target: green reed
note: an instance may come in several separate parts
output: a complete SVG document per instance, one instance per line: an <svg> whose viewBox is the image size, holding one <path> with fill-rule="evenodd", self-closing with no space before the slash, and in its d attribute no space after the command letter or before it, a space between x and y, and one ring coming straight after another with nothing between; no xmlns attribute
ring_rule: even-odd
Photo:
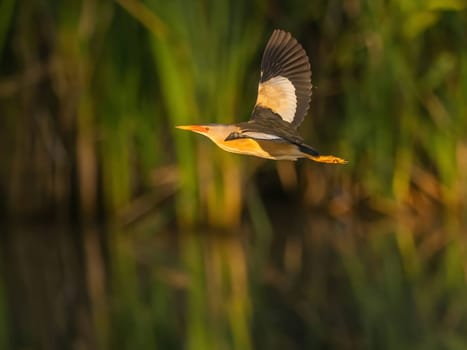
<svg viewBox="0 0 467 350"><path fill-rule="evenodd" d="M147 1L147 8L138 8L130 11L136 18L142 20L149 10L158 23L162 23L165 30L161 31L149 24L152 52L159 79L158 83L164 100L164 114L154 118L166 118L171 127L181 124L189 124L215 122L224 123L234 122L238 118L245 119L247 114L243 97L240 92L248 72L247 68L255 51L262 21L254 19L257 5L244 2L216 1L205 3L186 1L178 1L165 4L157 1ZM177 212L181 222L189 225L200 221L206 221L215 226L229 226L239 221L242 204L242 179L240 165L236 158L224 155L201 141L177 130L173 130L173 134L179 167L180 192L177 197ZM128 7L127 1L121 1L122 6Z"/></svg>
<svg viewBox="0 0 467 350"><path fill-rule="evenodd" d="M443 244L427 248L427 241L440 233L435 230L424 232L424 244L413 244L413 231L408 230L406 226L401 224L393 233L388 234L382 231L357 243L366 247L362 250L357 245L340 256L351 286L352 303L355 308L355 335L363 348L378 348L383 347L392 348L445 348L460 349L465 341L465 335L461 332L467 321L467 302L464 296L467 288L464 275L465 257L459 244L459 240L448 240Z"/></svg>
<svg viewBox="0 0 467 350"><path fill-rule="evenodd" d="M203 2L179 1L167 3L121 0L116 3L79 2L63 5L41 7L35 1L30 7L9 1L2 3L2 59L16 57L16 62L2 65L3 83L0 88L4 109L3 148L17 147L18 152L3 156L2 167L18 174L32 168L39 176L27 189L18 183L24 178L15 175L8 197L13 211L40 210L43 199L59 210L77 194L80 211L91 218L99 211L116 214L143 193L159 193L161 183L154 174L162 167L176 163L172 176L179 190L175 198L178 221L189 226L196 222L208 222L213 226L228 226L238 222L244 206L244 182L251 182L251 172L243 169L249 162L239 156L223 153L203 139L175 129L174 125L209 122L228 123L248 118L255 96L259 57L266 40L267 2L254 3L222 1ZM301 12L285 10L274 25L290 30L301 40L311 59L315 86L310 116L300 131L322 150L342 154L351 163L332 172L333 176L342 176L346 184L359 183L377 208L388 201L397 206L409 200L414 189L458 211L467 191L465 155L466 117L464 98L467 87L467 55L463 39L465 20L462 3L438 1L409 5L395 0L390 2L357 2L352 5L330 8L324 3L295 2ZM33 29L34 18L50 19L55 25L51 35ZM30 80L21 90L21 72ZM309 176L311 166L299 169L303 176ZM23 100L27 101L22 116L18 106ZM39 47L47 47L46 54L38 57ZM27 153L31 147L35 151L30 162ZM27 194L32 200L28 203L20 199ZM38 88L45 78L47 89ZM55 186L50 186L48 180L52 175ZM328 174L322 166L315 171ZM311 24L316 30L302 29ZM346 21L334 21L339 15Z"/></svg>
<svg viewBox="0 0 467 350"><path fill-rule="evenodd" d="M119 233L111 245L110 279L111 333L99 341L111 348L254 348L253 344L321 347L414 348L463 348L467 312L465 274L465 240L462 235L467 189L467 108L467 60L465 7L461 1L298 1L283 3L263 1L129 1L17 2L5 0L0 3L0 177L0 193L6 197L0 208L12 213L40 215L49 210L63 221L75 210L86 219L130 213L138 219L149 211L158 220L135 249L137 238ZM306 221L303 241L276 231L274 213L269 213L247 168L250 160L222 152L198 136L174 129L174 125L211 122L227 123L247 119L255 98L261 50L274 26L289 30L302 42L312 61L314 92L310 116L300 131L318 145L351 161L341 169L307 164L296 168L299 180L308 179L307 185L299 184L303 201L333 211L326 201L337 192L346 194L346 209L365 200L371 209L412 216L392 230L375 230L358 239L358 229L337 236L339 223L327 228L322 236L314 237L324 229ZM196 224L220 227L239 225L243 211L248 211L247 230L254 238L252 243L233 238L212 238L204 232L182 235L176 246L150 246L174 222L185 229ZM413 221L423 224L435 219L444 230L415 229ZM6 295L0 290L0 324L6 325ZM293 255L297 252L309 258L302 261ZM264 330L256 337L253 329ZM268 261L272 253L278 261Z"/></svg>
<svg viewBox="0 0 467 350"><path fill-rule="evenodd" d="M459 181L465 166L460 159L467 130L465 108L458 96L465 95L465 45L461 45L465 24L461 3L440 1L410 5L398 1L386 2L362 2L359 11L348 32L340 37L338 46L351 51L335 56L343 70L345 122L343 126L344 140L342 145L352 153L350 157L355 163L355 171L370 191L384 197L392 196L400 204L409 198L414 183L426 191L423 174L433 174L441 188L437 199L451 207L464 196L466 189Z"/></svg>

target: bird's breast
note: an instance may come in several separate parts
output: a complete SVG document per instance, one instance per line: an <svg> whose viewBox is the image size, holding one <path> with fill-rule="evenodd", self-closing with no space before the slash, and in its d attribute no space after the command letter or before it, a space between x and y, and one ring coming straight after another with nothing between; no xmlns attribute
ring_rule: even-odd
<svg viewBox="0 0 467 350"><path fill-rule="evenodd" d="M301 156L301 153L295 145L289 143L266 140L257 140L249 138L241 138L232 140L219 142L218 146L224 150L233 153L251 155L267 159L288 160L295 160Z"/></svg>

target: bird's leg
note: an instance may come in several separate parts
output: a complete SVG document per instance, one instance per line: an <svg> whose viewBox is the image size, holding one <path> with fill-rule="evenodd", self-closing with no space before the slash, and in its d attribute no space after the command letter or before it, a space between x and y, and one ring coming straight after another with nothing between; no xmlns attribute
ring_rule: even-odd
<svg viewBox="0 0 467 350"><path fill-rule="evenodd" d="M314 156L306 154L306 157L313 160L317 162L327 163L338 164L345 164L349 161L347 161L341 158L331 155L324 155Z"/></svg>

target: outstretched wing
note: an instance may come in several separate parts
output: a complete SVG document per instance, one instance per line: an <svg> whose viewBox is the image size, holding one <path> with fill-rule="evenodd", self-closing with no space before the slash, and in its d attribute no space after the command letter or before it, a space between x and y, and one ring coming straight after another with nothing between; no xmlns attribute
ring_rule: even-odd
<svg viewBox="0 0 467 350"><path fill-rule="evenodd" d="M268 42L262 57L261 70L261 76L258 88L258 95L255 107L252 114L252 119L260 118L260 114L256 112L260 109L268 109L278 115L284 121L289 123L296 129L303 120L308 110L311 97L311 67L306 53L302 47L291 35L291 34L281 30L275 30Z"/></svg>

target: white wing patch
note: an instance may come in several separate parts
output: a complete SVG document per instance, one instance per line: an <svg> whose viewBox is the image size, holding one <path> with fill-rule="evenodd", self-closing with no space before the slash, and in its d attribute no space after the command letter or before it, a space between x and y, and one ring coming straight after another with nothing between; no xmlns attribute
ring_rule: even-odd
<svg viewBox="0 0 467 350"><path fill-rule="evenodd" d="M248 137L253 139L262 140L281 140L282 138L278 136L270 134L259 132L248 131L246 132L242 132L242 136L244 137Z"/></svg>
<svg viewBox="0 0 467 350"><path fill-rule="evenodd" d="M267 108L280 115L283 120L290 123L293 121L297 107L297 100L294 86L290 80L281 76L276 76L258 85L258 95L256 105Z"/></svg>

